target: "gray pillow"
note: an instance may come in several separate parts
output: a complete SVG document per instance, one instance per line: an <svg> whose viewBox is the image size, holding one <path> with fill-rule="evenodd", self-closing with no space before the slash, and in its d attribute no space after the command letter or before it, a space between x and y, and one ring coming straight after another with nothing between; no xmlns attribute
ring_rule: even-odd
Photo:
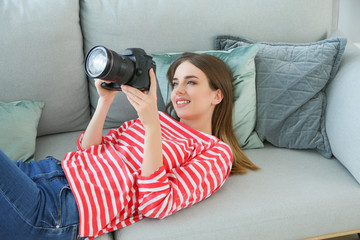
<svg viewBox="0 0 360 240"><path fill-rule="evenodd" d="M333 78L337 72L346 43L346 38L334 38L316 42L303 44L293 43L259 43L260 49L255 59L256 66L257 110L257 119L256 130L261 140L266 140L276 146L297 149L315 149L325 157L330 158L332 154L325 127L324 113L326 105L326 98L324 90L329 80ZM227 36L217 36L215 42L215 48L219 50L226 50L255 43L239 37Z"/></svg>

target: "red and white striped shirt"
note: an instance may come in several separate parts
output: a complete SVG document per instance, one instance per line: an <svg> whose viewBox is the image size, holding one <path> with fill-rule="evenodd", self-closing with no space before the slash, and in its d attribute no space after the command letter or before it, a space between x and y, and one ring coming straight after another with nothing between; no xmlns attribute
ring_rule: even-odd
<svg viewBox="0 0 360 240"><path fill-rule="evenodd" d="M144 128L139 119L132 120L125 123L119 128L111 130L103 139L101 145L94 145L85 150L80 148L81 135L77 141L78 151L68 153L63 160L62 165L75 197L78 206L80 219L79 236L93 238L107 232L122 228L138 221L145 217L158 218L163 218L205 199L214 193L222 186L229 175L232 164L232 154L229 146L215 137L190 128L176 121L164 113L159 112L162 137L162 144L163 166L147 177L140 176L144 146Z"/></svg>

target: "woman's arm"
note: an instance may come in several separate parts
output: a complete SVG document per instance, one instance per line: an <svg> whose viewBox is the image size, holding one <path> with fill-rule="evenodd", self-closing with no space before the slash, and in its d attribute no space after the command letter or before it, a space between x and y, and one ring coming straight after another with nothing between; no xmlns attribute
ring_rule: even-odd
<svg viewBox="0 0 360 240"><path fill-rule="evenodd" d="M97 107L91 120L87 127L82 139L81 144L81 148L85 149L93 145L97 145L101 144L102 140L102 136L103 128L108 111L118 91L110 91L105 89L101 87L102 80L98 79L95 79L95 85L97 89L99 96Z"/></svg>
<svg viewBox="0 0 360 240"><path fill-rule="evenodd" d="M139 209L144 216L152 218L163 218L172 214L182 209L195 204L207 198L217 191L224 183L230 174L232 162L231 148L224 143L219 143L211 147L205 151L197 149L198 153L196 156L181 166L171 169L168 173L163 166L149 177L138 176L138 181L140 204Z"/></svg>
<svg viewBox="0 0 360 240"><path fill-rule="evenodd" d="M161 130L158 110L157 106L156 85L156 76L152 68L149 73L151 82L149 91L146 93L144 93L139 90L132 87L123 85L122 88L123 92L126 94L129 101L136 110L140 120L143 125L145 130L144 149L144 154L142 166L141 171L141 176L148 176L155 172L159 168L163 166L162 151L162 147Z"/></svg>
<svg viewBox="0 0 360 240"><path fill-rule="evenodd" d="M163 166L162 149L162 144L160 124L159 119L157 119L158 123L154 123L154 125L145 129L144 151L143 164L142 162L141 172L141 176L149 176L162 166Z"/></svg>

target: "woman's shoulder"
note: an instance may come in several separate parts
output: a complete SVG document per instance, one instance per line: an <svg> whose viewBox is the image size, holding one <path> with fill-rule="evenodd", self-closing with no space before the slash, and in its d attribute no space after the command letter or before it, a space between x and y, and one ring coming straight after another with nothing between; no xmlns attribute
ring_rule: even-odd
<svg viewBox="0 0 360 240"><path fill-rule="evenodd" d="M187 126L180 122L176 120L167 114L159 111L160 122L161 126L163 132L167 132L170 134L180 138L192 139L196 139L197 141L204 142L211 142L216 143L220 141L222 141L221 140L214 136L197 130Z"/></svg>

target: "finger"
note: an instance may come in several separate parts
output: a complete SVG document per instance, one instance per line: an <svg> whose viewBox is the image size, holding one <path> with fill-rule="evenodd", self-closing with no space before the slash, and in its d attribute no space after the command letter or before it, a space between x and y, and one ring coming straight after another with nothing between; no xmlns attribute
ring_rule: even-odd
<svg viewBox="0 0 360 240"><path fill-rule="evenodd" d="M112 81L105 80L97 78L94 78L95 83L96 82L99 82L112 83Z"/></svg>
<svg viewBox="0 0 360 240"><path fill-rule="evenodd" d="M101 84L105 82L105 83L109 84L107 83L111 83L111 81L106 81L98 78L94 78L95 84L96 86L100 86Z"/></svg>
<svg viewBox="0 0 360 240"><path fill-rule="evenodd" d="M139 90L130 86L123 86L122 88L123 92L127 95L132 96L133 99L136 99L134 98L141 100L143 100L144 94L145 93L143 93Z"/></svg>
<svg viewBox="0 0 360 240"><path fill-rule="evenodd" d="M133 97L127 96L127 98L130 103L135 109L136 110L137 110L137 106L140 104L132 98Z"/></svg>
<svg viewBox="0 0 360 240"><path fill-rule="evenodd" d="M150 80L151 81L149 93L154 95L155 94L156 96L156 84L157 84L156 80L156 76L154 71L152 68L149 70Z"/></svg>
<svg viewBox="0 0 360 240"><path fill-rule="evenodd" d="M101 80L96 78L95 77L94 82L96 87L99 88L101 84Z"/></svg>
<svg viewBox="0 0 360 240"><path fill-rule="evenodd" d="M145 95L138 90L134 88L130 87L126 86L128 87L123 88L123 91L126 95L129 101L131 100L131 103L134 104L138 104L138 105L143 101L144 101L141 95Z"/></svg>

